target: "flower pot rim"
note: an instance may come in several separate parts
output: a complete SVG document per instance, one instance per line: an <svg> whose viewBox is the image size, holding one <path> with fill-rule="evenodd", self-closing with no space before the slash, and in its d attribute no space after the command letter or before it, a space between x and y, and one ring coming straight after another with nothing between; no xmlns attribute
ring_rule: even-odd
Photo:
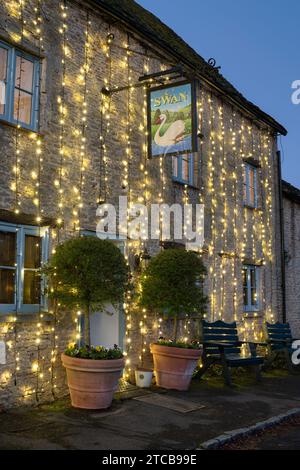
<svg viewBox="0 0 300 470"><path fill-rule="evenodd" d="M191 359L199 357L200 358L201 357L203 353L203 349L202 348L198 349L180 348L176 347L171 347L154 343L153 343L151 344L150 345L150 350L153 355L157 354L158 355L172 357L180 359L181 358L186 359L190 358Z"/></svg>
<svg viewBox="0 0 300 470"><path fill-rule="evenodd" d="M125 359L124 357L117 359L106 360L106 359L99 360L89 359L83 359L69 356L62 353L61 357L62 363L65 368L69 368L73 369L90 371L91 372L108 372L119 369L123 369L125 366Z"/></svg>
<svg viewBox="0 0 300 470"><path fill-rule="evenodd" d="M62 354L61 352L61 358L65 357L73 360L77 360L91 362L97 363L100 362L107 362L120 361L125 359L125 358L124 354L123 356L119 358L109 359L98 359L84 358L76 357L68 355L63 352Z"/></svg>
<svg viewBox="0 0 300 470"><path fill-rule="evenodd" d="M201 343L199 348L186 348L175 346L170 345L160 344L156 342L150 344L150 347L155 346L160 347L167 348L170 350L174 350L174 349L178 350L191 351L201 351L203 350L203 346Z"/></svg>

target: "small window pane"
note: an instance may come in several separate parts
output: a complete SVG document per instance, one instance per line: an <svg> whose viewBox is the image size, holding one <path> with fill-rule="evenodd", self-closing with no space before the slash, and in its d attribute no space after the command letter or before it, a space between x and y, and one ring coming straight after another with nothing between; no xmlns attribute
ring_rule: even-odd
<svg viewBox="0 0 300 470"><path fill-rule="evenodd" d="M244 170L243 178L244 186L244 190L243 194L244 202L250 206L255 207L256 205L256 168L250 165L245 165Z"/></svg>
<svg viewBox="0 0 300 470"><path fill-rule="evenodd" d="M15 270L11 269L1 269L0 267L0 304L14 304L14 299L15 279Z"/></svg>
<svg viewBox="0 0 300 470"><path fill-rule="evenodd" d="M6 86L5 82L0 80L0 114L4 114L5 113L6 97Z"/></svg>
<svg viewBox="0 0 300 470"><path fill-rule="evenodd" d="M253 187L250 187L249 190L249 202L253 207L255 204L255 191Z"/></svg>
<svg viewBox="0 0 300 470"><path fill-rule="evenodd" d="M255 171L253 168L249 168L249 194L250 202L253 206L255 202Z"/></svg>
<svg viewBox="0 0 300 470"><path fill-rule="evenodd" d="M247 166L245 166L243 170L243 201L247 203Z"/></svg>
<svg viewBox="0 0 300 470"><path fill-rule="evenodd" d="M40 267L41 255L41 240L40 238L36 236L26 235L25 238L25 253L24 268L31 269L37 269Z"/></svg>
<svg viewBox="0 0 300 470"><path fill-rule="evenodd" d="M254 188L254 178L255 172L254 168L249 167L249 184L251 188Z"/></svg>
<svg viewBox="0 0 300 470"><path fill-rule="evenodd" d="M185 181L189 181L189 162L188 157L182 157L182 179Z"/></svg>
<svg viewBox="0 0 300 470"><path fill-rule="evenodd" d="M251 289L251 305L255 307L257 304L257 296L256 287L255 289Z"/></svg>
<svg viewBox="0 0 300 470"><path fill-rule="evenodd" d="M6 94L6 86L7 66L7 50L3 48L0 47L0 114L5 114Z"/></svg>
<svg viewBox="0 0 300 470"><path fill-rule="evenodd" d="M16 59L16 64L15 83L15 87L19 88L25 91L32 93L33 83L33 77L34 65L32 61L27 60L23 57L17 56Z"/></svg>
<svg viewBox="0 0 300 470"><path fill-rule="evenodd" d="M244 306L247 306L248 304L248 290L246 286L243 290L243 300Z"/></svg>
<svg viewBox="0 0 300 470"><path fill-rule="evenodd" d="M172 161L173 175L174 177L178 177L178 157L172 157Z"/></svg>
<svg viewBox="0 0 300 470"><path fill-rule="evenodd" d="M251 287L254 288L256 287L256 273L255 269L250 269L250 277Z"/></svg>
<svg viewBox="0 0 300 470"><path fill-rule="evenodd" d="M244 307L246 307L246 310L257 309L259 302L259 294L257 288L257 279L258 273L257 268L249 265L249 266L243 268L243 297Z"/></svg>
<svg viewBox="0 0 300 470"><path fill-rule="evenodd" d="M246 286L247 286L247 269L244 268L242 271L243 275L243 285Z"/></svg>
<svg viewBox="0 0 300 470"><path fill-rule="evenodd" d="M0 232L0 266L7 266L14 267L16 262L16 234L12 232Z"/></svg>
<svg viewBox="0 0 300 470"><path fill-rule="evenodd" d="M40 274L35 271L25 271L24 274L23 303L26 304L39 304L40 302Z"/></svg>
<svg viewBox="0 0 300 470"><path fill-rule="evenodd" d="M0 79L1 81L5 81L6 80L7 72L7 50L1 47L0 48Z"/></svg>
<svg viewBox="0 0 300 470"><path fill-rule="evenodd" d="M29 94L24 92L17 89L15 90L14 109L14 118L16 121L24 123L30 125L31 121L32 96Z"/></svg>

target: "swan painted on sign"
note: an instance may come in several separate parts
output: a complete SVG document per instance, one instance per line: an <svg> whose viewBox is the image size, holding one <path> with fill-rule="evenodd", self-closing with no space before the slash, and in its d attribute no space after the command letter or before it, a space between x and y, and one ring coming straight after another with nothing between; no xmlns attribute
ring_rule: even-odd
<svg viewBox="0 0 300 470"><path fill-rule="evenodd" d="M172 123L168 128L165 133L161 136L160 131L164 125L168 117L164 114L161 114L157 120L155 124L161 124L157 130L154 137L154 142L159 146L166 147L174 145L182 140L183 140L185 128L185 124L183 120L178 120Z"/></svg>

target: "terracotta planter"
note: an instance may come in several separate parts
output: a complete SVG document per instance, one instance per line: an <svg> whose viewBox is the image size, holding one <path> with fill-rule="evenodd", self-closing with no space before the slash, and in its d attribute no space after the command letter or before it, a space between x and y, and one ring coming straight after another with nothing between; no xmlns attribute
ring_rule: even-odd
<svg viewBox="0 0 300 470"><path fill-rule="evenodd" d="M72 406L77 408L92 409L104 409L109 407L112 402L114 392L117 388L119 379L125 364L124 358L111 360L96 360L75 358L62 354L61 357L63 365L66 369L67 375L67 380L70 392Z"/></svg>
<svg viewBox="0 0 300 470"><path fill-rule="evenodd" d="M198 362L202 355L202 349L186 349L166 346L155 344L151 344L150 348L153 355L154 363L154 368L157 385L163 388L179 390L181 391L188 390L194 370Z"/></svg>

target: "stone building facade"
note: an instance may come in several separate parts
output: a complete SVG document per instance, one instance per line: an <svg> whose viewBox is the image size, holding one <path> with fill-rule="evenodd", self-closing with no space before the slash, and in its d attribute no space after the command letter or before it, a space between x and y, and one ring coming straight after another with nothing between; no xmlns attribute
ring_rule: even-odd
<svg viewBox="0 0 300 470"><path fill-rule="evenodd" d="M34 253L29 237L39 236L47 241L43 251L44 261L56 244L68 237L95 233L97 223L96 210L100 202L118 203L119 195L126 196L131 202L196 204L203 203L205 208L204 243L201 253L208 270L205 288L209 298L207 318L214 320L237 321L242 336L260 338L263 334L261 326L265 319L276 320L281 318L282 306L280 251L277 134L287 133L282 126L247 100L225 80L216 67L208 64L170 29L132 0L92 1L25 0L21 2L0 0L0 46L11 59L10 68L20 53L24 58L13 86L15 99L12 111L0 121L0 226L2 233L2 249L13 246L14 242ZM25 263L20 267L16 306L10 310L1 303L0 336L2 351L0 370L0 404L4 407L47 401L67 393L59 354L70 341L77 341L79 333L77 312L65 313L43 299L43 304L31 306L18 297L27 294L34 297L37 287L28 271L36 269L36 265L26 267L26 254L21 250L17 257L2 254L2 285L10 290L12 280L6 272L25 258ZM196 80L198 150L195 154L192 182L175 182L172 158L147 158L147 116L146 87L158 83L149 79L140 87L139 77L168 70L179 64L183 67L181 79ZM147 362L149 358L149 343L161 332L168 334L169 323L150 314L136 315L125 304L125 312L118 313L119 343L128 351L127 374L131 375L139 359L143 341ZM127 240L124 248L130 262L146 248L152 256L162 248L159 241L147 242ZM26 90L27 59L41 70L31 91ZM195 336L193 321L181 321L182 336ZM10 85L1 65L1 92ZM25 110L31 99L33 126ZM108 95L100 92L104 88L123 90ZM143 324L142 342L140 328L141 320Z"/></svg>
<svg viewBox="0 0 300 470"><path fill-rule="evenodd" d="M286 307L287 321L290 323L294 338L298 338L300 333L300 246L300 190L283 180L283 203L284 225L285 253L285 276L286 280L285 284L286 292Z"/></svg>

